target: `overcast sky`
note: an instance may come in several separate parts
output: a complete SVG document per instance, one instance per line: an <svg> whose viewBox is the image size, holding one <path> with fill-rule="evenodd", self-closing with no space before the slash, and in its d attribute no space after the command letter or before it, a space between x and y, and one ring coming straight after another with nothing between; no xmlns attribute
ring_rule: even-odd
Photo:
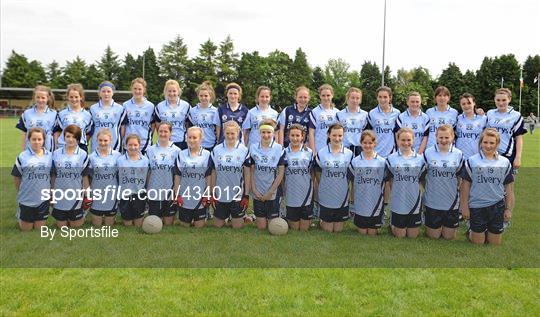
<svg viewBox="0 0 540 317"><path fill-rule="evenodd" d="M324 66L329 58L342 58L351 64L351 69L359 70L364 61L374 61L380 66L382 57L383 15L384 0L362 1L346 0L318 1L270 0L263 1L251 0L221 1L213 0L148 1L134 0L126 1L26 0L1 0L1 64L3 69L12 49L46 65L55 60L62 64L78 55L88 62L97 61L108 44L123 59L126 53L141 54L149 45L158 53L162 46L178 34L183 37L188 47L190 56L195 56L201 43L209 39L217 43L230 34L237 52L259 51L263 55L276 49L286 52L293 58L295 50L300 47L305 51L312 66ZM540 0L498 0L486 1L464 0L387 0L386 62L394 73L400 68L409 69L420 65L426 67L436 76L451 62L455 62L462 70L479 68L483 57L513 53L522 64L528 55L540 54Z"/></svg>

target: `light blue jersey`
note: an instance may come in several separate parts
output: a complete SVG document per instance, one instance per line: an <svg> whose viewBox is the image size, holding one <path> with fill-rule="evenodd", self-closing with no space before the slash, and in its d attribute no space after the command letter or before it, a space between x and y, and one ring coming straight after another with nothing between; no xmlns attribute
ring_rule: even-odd
<svg viewBox="0 0 540 317"><path fill-rule="evenodd" d="M383 210L384 202L383 192L384 194L385 172L386 160L377 154L371 159L366 159L361 152L358 156L353 159L350 166L354 179L353 183L354 197L354 210L355 214L365 217L378 217Z"/></svg>
<svg viewBox="0 0 540 317"><path fill-rule="evenodd" d="M51 108L47 107L43 113L40 113L35 105L30 108L24 111L16 127L20 130L26 133L32 128L41 128L45 131L46 137L44 141L44 148L51 152L54 148L53 134L56 124L57 112ZM28 142L28 138L25 136L26 143L26 147L29 148Z"/></svg>
<svg viewBox="0 0 540 317"><path fill-rule="evenodd" d="M385 158L391 154L394 150L395 144L393 129L394 129L396 120L400 113L398 110L391 106L391 110L387 113L383 112L382 108L379 105L373 109L369 111L368 121L373 130L376 134L377 138L377 142L375 150L379 156Z"/></svg>
<svg viewBox="0 0 540 317"><path fill-rule="evenodd" d="M395 127L394 132L395 133L402 128L411 128L414 132L414 141L413 148L418 152L421 144L424 137L429 135L430 122L429 117L425 113L421 111L416 117L412 115L408 109L398 116Z"/></svg>
<svg viewBox="0 0 540 317"><path fill-rule="evenodd" d="M17 202L25 206L32 207L36 207L42 204L46 200L42 199L42 191L51 189L51 176L52 172L53 156L51 152L44 150L43 156L38 156L29 148L19 154L16 160L11 175L21 178L21 182L19 190L17 194Z"/></svg>
<svg viewBox="0 0 540 317"><path fill-rule="evenodd" d="M299 151L293 152L290 146L285 149L285 153L287 161L287 165L285 169L285 188L286 206L293 207L304 207L312 204L313 196L313 187L312 170L314 159L312 150L302 145Z"/></svg>
<svg viewBox="0 0 540 317"><path fill-rule="evenodd" d="M414 214L419 214L421 203L420 182L425 170L425 162L423 157L415 152L408 158L403 157L400 150L387 157L386 165L388 176L391 180L392 184L391 197L391 211L401 215Z"/></svg>
<svg viewBox="0 0 540 317"><path fill-rule="evenodd" d="M271 119L277 122L278 120L278 112L269 106L266 110L261 110L260 106L256 104L256 106L249 110L245 120L242 125L242 130L250 130L249 135L249 142L248 146L250 149L252 145L259 143L261 139L259 131L259 126L263 120Z"/></svg>
<svg viewBox="0 0 540 317"><path fill-rule="evenodd" d="M426 186L424 194L424 205L432 209L447 211L458 210L459 204L458 177L463 164L463 153L457 148L452 145L447 153L440 152L438 145L426 149L424 153L424 158L426 166Z"/></svg>
<svg viewBox="0 0 540 317"><path fill-rule="evenodd" d="M207 108L203 108L199 105L195 105L197 106L191 108L188 117L191 124L195 126L200 127L203 131L202 147L206 148L212 148L216 143L216 132L220 122L218 111L218 109L210 104Z"/></svg>
<svg viewBox="0 0 540 317"><path fill-rule="evenodd" d="M124 144L128 135L135 134L141 138L140 148L143 154L152 143L152 125L155 121L154 112L154 104L149 101L145 98L142 105L136 105L134 98L124 102L123 106L126 112L127 121L124 139Z"/></svg>
<svg viewBox="0 0 540 317"><path fill-rule="evenodd" d="M253 144L250 148L250 154L252 165L254 168L253 181L257 190L261 195L265 195L271 187L277 176L279 166L287 166L287 160L282 146L274 141L273 140L268 148L263 148L260 143ZM276 193L274 193L271 199L273 201L276 197Z"/></svg>
<svg viewBox="0 0 540 317"><path fill-rule="evenodd" d="M329 109L325 109L321 104L312 110L309 115L309 129L314 129L315 133L314 137L315 147L315 151L318 151L327 147L327 133L329 126L337 122L336 114L340 111L334 107Z"/></svg>
<svg viewBox="0 0 540 317"><path fill-rule="evenodd" d="M174 143L183 142L185 141L186 125L186 120L188 116L191 106L185 101L178 98L176 104L171 104L166 100L159 103L155 108L155 118L158 123L163 121L171 123L172 127L172 134L171 139Z"/></svg>
<svg viewBox="0 0 540 317"><path fill-rule="evenodd" d="M462 151L465 159L466 159L473 155L478 153L479 149L479 138L487 123L487 117L474 114L472 118L467 118L464 113L458 116L456 131L456 142L455 140L456 147Z"/></svg>
<svg viewBox="0 0 540 317"><path fill-rule="evenodd" d="M118 158L117 162L119 173L119 185L121 191L131 195L136 194L145 189L149 167L149 161L147 157L140 154L139 155L138 159L134 160L130 159L127 152Z"/></svg>
<svg viewBox="0 0 540 317"><path fill-rule="evenodd" d="M360 146L360 137L368 122L368 113L360 108L355 112L351 112L347 107L340 111L336 115L338 120L344 127L344 134L343 143L345 147L356 146Z"/></svg>
<svg viewBox="0 0 540 317"><path fill-rule="evenodd" d="M121 154L111 148L105 156L100 155L97 149L89 155L89 164L91 180L91 184L90 187L94 193L100 192L102 197L100 198L93 196L92 209L99 211L109 211L116 210L117 202L115 193L118 188L118 174L117 161Z"/></svg>
<svg viewBox="0 0 540 317"><path fill-rule="evenodd" d="M244 192L244 181L243 166L250 167L250 156L248 148L241 142L239 140L232 149L227 148L226 143L221 143L214 147L212 154L213 167L216 172L216 183L215 185L217 188L213 194L219 202L224 202L239 201L245 193Z"/></svg>
<svg viewBox="0 0 540 317"><path fill-rule="evenodd" d="M167 193L163 190L173 189L173 184L174 180L173 171L180 149L171 141L167 147L161 147L158 143L153 145L148 148L146 155L149 160L150 171L147 183L147 188L149 195L148 200L158 201L173 200L172 192Z"/></svg>
<svg viewBox="0 0 540 317"><path fill-rule="evenodd" d="M524 123L521 114L509 106L507 112L501 113L496 109L492 109L487 112L487 128L496 128L500 135L500 143L498 149L499 154L507 157L511 157L515 156L516 149L515 144L515 138L520 135L525 134Z"/></svg>
<svg viewBox="0 0 540 317"><path fill-rule="evenodd" d="M98 147L97 135L102 129L107 128L111 131L112 136L111 143L113 149L119 151L121 150L122 141L120 138L120 132L121 126L127 123L126 114L125 110L123 106L113 101L111 106L106 107L102 105L101 100L99 102L91 106L90 111L94 125L94 129L92 137L92 149L97 149Z"/></svg>
<svg viewBox="0 0 540 317"><path fill-rule="evenodd" d="M210 189L207 190L208 185L206 179L211 173L213 166L213 162L209 151L201 148L196 156L191 154L190 149L181 150L176 162L176 169L181 178L180 181L180 185L179 194L183 196L184 203L182 208L191 209L203 209L204 207L201 203L201 199L204 197L208 197L211 193Z"/></svg>
<svg viewBox="0 0 540 317"><path fill-rule="evenodd" d="M495 159L491 160L487 159L481 151L479 153L472 156L466 161L462 172L462 178L467 181L471 182L469 201L469 208L482 208L491 206L504 199L505 193L505 185L514 182L512 166L508 159L500 155L496 155Z"/></svg>
<svg viewBox="0 0 540 317"><path fill-rule="evenodd" d="M68 154L65 148L60 148L53 152L53 173L56 176L54 186L55 189L64 191L68 190L74 190L83 189L82 184L83 176L89 175L88 164L89 160L87 152L86 152L77 146L73 154ZM70 198L67 194L63 199L59 199L54 207L59 210L67 211L80 209L82 205L82 200L78 199L78 195L74 195L74 199L66 199Z"/></svg>
<svg viewBox="0 0 540 317"><path fill-rule="evenodd" d="M80 109L80 111L73 111L69 104L67 107L59 112L57 116L56 127L55 132L61 132L61 133L58 139L58 146L62 148L65 144L63 130L69 125L75 124L80 128L82 132L81 137L80 144L88 145L88 141L86 137L88 133L91 134L93 127L93 121L90 112L83 108Z"/></svg>
<svg viewBox="0 0 540 317"><path fill-rule="evenodd" d="M455 129L456 127L458 114L457 110L448 106L445 111L439 111L436 106L428 109L426 112L430 120L430 129L428 138L428 142L426 148L430 147L436 144L436 131L439 126L444 125L449 125Z"/></svg>
<svg viewBox="0 0 540 317"><path fill-rule="evenodd" d="M352 151L344 147L337 153L335 154L331 152L330 144L318 151L316 158L316 168L321 171L320 182L318 188L318 192L319 204L327 208L342 208L348 206L349 200L349 166L353 157Z"/></svg>

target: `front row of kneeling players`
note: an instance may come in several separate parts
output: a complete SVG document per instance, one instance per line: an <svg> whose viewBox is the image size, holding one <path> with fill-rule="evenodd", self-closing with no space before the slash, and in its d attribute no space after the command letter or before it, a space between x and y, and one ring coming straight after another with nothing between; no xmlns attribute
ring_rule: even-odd
<svg viewBox="0 0 540 317"><path fill-rule="evenodd" d="M224 123L224 142L214 147L211 153L201 146L203 134L199 127L191 127L187 133L188 149L180 150L170 140L172 127L164 121L158 125L158 142L148 149L146 156L140 155L140 137L131 134L126 140L127 151L123 155L111 149L111 132L105 129L97 135L98 148L89 155L78 147L82 132L76 125L68 126L64 131L66 146L51 153L43 148L44 131L36 127L28 132L30 148L20 154L13 169L18 194L20 229L27 230L44 225L49 213L49 197L54 199L53 215L59 226L81 226L84 222L84 209L90 208L93 225L113 225L118 209L126 226L141 226L147 202L149 214L160 216L166 225L173 224L176 211L182 226L204 227L210 204L214 207L214 226L223 227L229 218L233 228L242 228L248 203L248 191L252 195L257 227L265 230L268 220L279 216L280 195L285 199L289 226L293 229L308 230L313 215L314 199L318 198L321 228L329 232L339 232L349 217L349 202L354 212L354 223L361 234L376 235L383 222L386 194L391 201L391 232L398 237L416 237L420 233L422 200L425 210L426 235L433 238L455 239L460 211L465 219L470 219L470 240L476 243L500 243L504 221L510 219L514 203L512 167L507 159L497 154L499 135L495 129L486 129L480 137L478 154L464 161L461 151L453 146L454 134L452 127L443 125L436 132L437 144L420 155L414 151L414 132L406 127L396 133L398 150L385 159L375 153L376 135L368 129L361 134L362 152L357 156L343 146L344 127L337 123L329 127L327 145L315 155L303 144L306 132L301 125L293 124L289 131L290 145L284 149L274 141L274 121L268 120L259 126L261 141L248 148L239 140L240 128L234 121ZM82 199L76 195L68 196L67 192L72 188L91 189L93 197L87 195ZM352 195L348 194L352 180ZM43 199L46 192L50 195Z"/></svg>

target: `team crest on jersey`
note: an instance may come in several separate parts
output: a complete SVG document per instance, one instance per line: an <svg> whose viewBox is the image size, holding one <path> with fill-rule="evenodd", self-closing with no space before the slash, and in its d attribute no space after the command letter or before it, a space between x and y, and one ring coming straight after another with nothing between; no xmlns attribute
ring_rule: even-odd
<svg viewBox="0 0 540 317"><path fill-rule="evenodd" d="M227 119L227 115L223 115L222 117L222 121L226 121Z"/></svg>
<svg viewBox="0 0 540 317"><path fill-rule="evenodd" d="M109 117L108 113L106 113L103 115L103 119L107 120Z"/></svg>
<svg viewBox="0 0 540 317"><path fill-rule="evenodd" d="M206 119L207 115L205 114L200 114L200 117L202 121L206 121Z"/></svg>
<svg viewBox="0 0 540 317"><path fill-rule="evenodd" d="M138 111L136 111L135 114L136 117L140 117L141 115L142 114Z"/></svg>
<svg viewBox="0 0 540 317"><path fill-rule="evenodd" d="M294 116L293 115L289 115L288 118L288 120L293 120L294 118ZM297 120L298 120L298 119L297 118Z"/></svg>
<svg viewBox="0 0 540 317"><path fill-rule="evenodd" d="M174 113L171 113L171 117L174 118L176 118L176 113L172 112Z"/></svg>
<svg viewBox="0 0 540 317"><path fill-rule="evenodd" d="M243 122L243 118L242 117L238 117L238 122L241 123Z"/></svg>

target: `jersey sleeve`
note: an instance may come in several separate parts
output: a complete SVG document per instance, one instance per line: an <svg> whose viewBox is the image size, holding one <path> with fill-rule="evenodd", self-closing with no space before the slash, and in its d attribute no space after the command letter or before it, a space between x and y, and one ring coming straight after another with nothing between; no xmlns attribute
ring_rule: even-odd
<svg viewBox="0 0 540 317"><path fill-rule="evenodd" d="M278 166L280 166L281 165L286 167L288 165L288 161L287 159L285 150L282 150L281 155L281 156L278 162Z"/></svg>
<svg viewBox="0 0 540 317"><path fill-rule="evenodd" d="M248 167L250 167L252 164L251 155L249 150L248 150L245 157L243 164L243 166Z"/></svg>
<svg viewBox="0 0 540 317"><path fill-rule="evenodd" d="M55 120L54 126L52 130L53 133L60 132L62 131L61 124L61 122L60 113L58 113Z"/></svg>
<svg viewBox="0 0 540 317"><path fill-rule="evenodd" d="M279 114L278 118L277 127L279 129L282 127L280 126L285 126L286 109L288 108L286 108Z"/></svg>
<svg viewBox="0 0 540 317"><path fill-rule="evenodd" d="M84 155L85 155L82 165L82 169L81 174L83 176L89 176L91 173L90 162L88 154L85 153Z"/></svg>
<svg viewBox="0 0 540 317"><path fill-rule="evenodd" d="M393 174L391 170L391 165L388 159L387 159L385 164L384 181L388 181L393 178Z"/></svg>
<svg viewBox="0 0 540 317"><path fill-rule="evenodd" d="M16 128L24 132L27 132L26 121L25 117L25 113L23 113L20 118L18 124L17 122Z"/></svg>
<svg viewBox="0 0 540 317"><path fill-rule="evenodd" d="M510 164L508 164L508 166L505 175L506 173L503 183L505 185L509 184L514 182L514 178L512 165Z"/></svg>
<svg viewBox="0 0 540 317"><path fill-rule="evenodd" d="M251 128L251 124L252 118L251 120L252 114L250 110L246 116L246 117L243 123L242 124L242 129L245 130L250 130Z"/></svg>
<svg viewBox="0 0 540 317"><path fill-rule="evenodd" d="M119 124L120 126L125 125L129 124L128 123L128 120L127 111L123 108L120 118L119 123L121 124Z"/></svg>
<svg viewBox="0 0 540 317"><path fill-rule="evenodd" d="M205 176L210 176L212 171L214 168L213 160L212 160L211 156L209 156L207 165L208 167L206 171Z"/></svg>
<svg viewBox="0 0 540 317"><path fill-rule="evenodd" d="M463 167L461 170L461 177L462 179L472 183L472 173L469 160L466 160L464 163Z"/></svg>
<svg viewBox="0 0 540 317"><path fill-rule="evenodd" d="M398 116L395 122L395 127L394 125L393 133L397 133L398 130L402 127L401 116Z"/></svg>
<svg viewBox="0 0 540 317"><path fill-rule="evenodd" d="M21 161L20 156L18 156L12 169L11 174L13 176L18 177L22 177L22 165Z"/></svg>
<svg viewBox="0 0 540 317"><path fill-rule="evenodd" d="M514 125L512 129L512 136L515 137L528 133L524 126L524 122L523 119L520 114L519 118Z"/></svg>
<svg viewBox="0 0 540 317"><path fill-rule="evenodd" d="M322 170L322 163L321 163L318 155L319 154L315 155L313 162L313 169L318 172L321 172Z"/></svg>
<svg viewBox="0 0 540 317"><path fill-rule="evenodd" d="M314 113L314 111L311 111L309 115L309 119L308 126L309 129L316 129L316 119Z"/></svg>

